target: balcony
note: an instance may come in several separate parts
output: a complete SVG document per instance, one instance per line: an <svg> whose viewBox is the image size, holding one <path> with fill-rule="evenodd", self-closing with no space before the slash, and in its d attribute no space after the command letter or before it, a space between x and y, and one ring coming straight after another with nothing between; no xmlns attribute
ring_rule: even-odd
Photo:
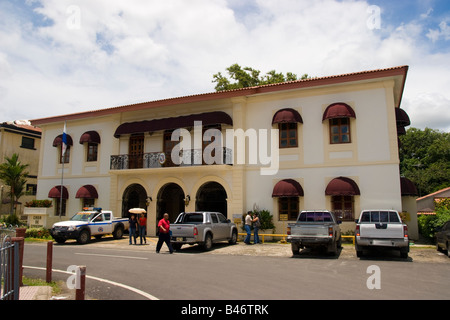
<svg viewBox="0 0 450 320"><path fill-rule="evenodd" d="M192 149L190 150L184 150L180 152L180 159L181 163L178 165L173 162L171 158L171 152L160 152L146 153L139 155L132 155L128 154L124 155L111 155L110 168L112 170L144 169L171 167L182 167L203 166L208 165L203 160L203 150L199 149ZM232 150L228 148L222 148L221 163L214 163L211 165L232 165L233 159Z"/></svg>

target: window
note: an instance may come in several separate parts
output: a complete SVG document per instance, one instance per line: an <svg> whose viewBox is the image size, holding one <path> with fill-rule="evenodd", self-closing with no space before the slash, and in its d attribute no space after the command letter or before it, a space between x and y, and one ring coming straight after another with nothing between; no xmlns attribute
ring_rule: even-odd
<svg viewBox="0 0 450 320"><path fill-rule="evenodd" d="M299 197L281 197L278 199L279 211L279 219L280 221L289 220L297 220L297 219L299 212Z"/></svg>
<svg viewBox="0 0 450 320"><path fill-rule="evenodd" d="M82 199L83 203L83 208L86 207L95 207L95 199L91 198L84 198Z"/></svg>
<svg viewBox="0 0 450 320"><path fill-rule="evenodd" d="M97 161L98 149L98 144L94 143L88 143L87 146L87 162L93 162Z"/></svg>
<svg viewBox="0 0 450 320"><path fill-rule="evenodd" d="M70 146L68 145L66 149L66 151L64 155L64 163L66 164L70 162ZM62 145L59 149L59 163L62 163L63 160L62 155Z"/></svg>
<svg viewBox="0 0 450 320"><path fill-rule="evenodd" d="M62 199L62 212L61 210L60 212L61 204L61 199L59 198L55 198L55 203L57 204L53 207L55 207L55 216L59 216L61 212L61 216L66 216L66 199Z"/></svg>
<svg viewBox="0 0 450 320"><path fill-rule="evenodd" d="M350 130L350 118L337 118L333 119L330 119L330 143L333 144L350 143L351 141Z"/></svg>
<svg viewBox="0 0 450 320"><path fill-rule="evenodd" d="M27 184L26 187L26 195L36 195L37 191L37 185L35 184Z"/></svg>
<svg viewBox="0 0 450 320"><path fill-rule="evenodd" d="M22 143L20 147L22 148L31 149L35 150L35 140L32 138L26 137L22 137Z"/></svg>
<svg viewBox="0 0 450 320"><path fill-rule="evenodd" d="M298 146L297 127L297 123L280 123L279 126L280 135L279 133L280 140L279 144L280 148L289 148L296 147Z"/></svg>
<svg viewBox="0 0 450 320"><path fill-rule="evenodd" d="M354 221L354 197L352 196L332 196L332 210L338 220L347 221Z"/></svg>

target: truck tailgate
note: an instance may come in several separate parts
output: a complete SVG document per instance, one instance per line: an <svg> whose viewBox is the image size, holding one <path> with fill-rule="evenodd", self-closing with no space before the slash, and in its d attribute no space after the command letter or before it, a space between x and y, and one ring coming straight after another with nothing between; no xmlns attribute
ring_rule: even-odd
<svg viewBox="0 0 450 320"><path fill-rule="evenodd" d="M360 237L363 238L391 239L402 238L404 237L403 225L400 223L361 223L360 226Z"/></svg>
<svg viewBox="0 0 450 320"><path fill-rule="evenodd" d="M304 224L300 225L296 224L298 225L292 225L291 230L291 235L294 237L309 237L307 236L315 237L328 236L328 224Z"/></svg>
<svg viewBox="0 0 450 320"><path fill-rule="evenodd" d="M171 228L173 238L179 237L186 238L193 238L194 236L194 229L195 225L189 224L173 224Z"/></svg>

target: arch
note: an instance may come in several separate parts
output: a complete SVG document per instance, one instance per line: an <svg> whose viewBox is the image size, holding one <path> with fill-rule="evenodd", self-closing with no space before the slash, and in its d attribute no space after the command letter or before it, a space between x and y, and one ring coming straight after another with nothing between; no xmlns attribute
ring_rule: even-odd
<svg viewBox="0 0 450 320"><path fill-rule="evenodd" d="M227 193L224 187L219 183L215 181L210 181L201 185L198 189L196 195L196 204L196 211L211 211L218 212L222 213L226 218L228 214L227 201Z"/></svg>
<svg viewBox="0 0 450 320"><path fill-rule="evenodd" d="M156 218L157 223L163 217L164 213L168 213L170 222L173 223L179 214L180 213L185 211L185 193L182 187L178 184L174 182L169 182L160 187L157 195Z"/></svg>
<svg viewBox="0 0 450 320"><path fill-rule="evenodd" d="M147 192L145 188L140 184L135 183L128 185L122 194L122 217L129 217L129 213L128 210L132 208L146 208Z"/></svg>
<svg viewBox="0 0 450 320"><path fill-rule="evenodd" d="M340 103L335 103L328 106L324 112L322 121L324 121L328 119L347 118L356 118L355 112L354 111L349 105L345 103L339 102Z"/></svg>
<svg viewBox="0 0 450 320"><path fill-rule="evenodd" d="M291 108L287 108L277 111L273 117L272 121L272 125L280 123L303 123L302 117L301 116L298 111L295 110Z"/></svg>
<svg viewBox="0 0 450 320"><path fill-rule="evenodd" d="M325 195L338 196L336 195L345 196L349 196L360 195L360 191L358 186L355 181L349 178L345 177L339 177L330 181L325 191Z"/></svg>

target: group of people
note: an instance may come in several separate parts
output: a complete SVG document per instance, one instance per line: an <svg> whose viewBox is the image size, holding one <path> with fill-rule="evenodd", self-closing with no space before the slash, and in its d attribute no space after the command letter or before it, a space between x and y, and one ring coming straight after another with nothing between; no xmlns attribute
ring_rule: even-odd
<svg viewBox="0 0 450 320"><path fill-rule="evenodd" d="M259 235L258 233L261 226L261 222L258 213L253 213L252 211L248 211L246 216L245 218L244 227L247 234L245 240L244 238L244 242L248 245L253 244L249 241L251 241L251 229L253 225L254 237L254 244L258 244L261 243L259 239Z"/></svg>
<svg viewBox="0 0 450 320"><path fill-rule="evenodd" d="M136 219L135 215L131 213L129 220L129 244L132 245L132 241L134 238L134 243L136 246L136 237L137 239L136 231L138 231L140 239L140 244L142 245L144 239L144 244L146 244L146 230L147 220L144 214L145 213L141 213L139 219ZM166 243L168 247L171 254L173 253L173 249L170 240L170 225L169 216L166 212L163 217L158 224L158 233L159 237L158 242L156 247L156 251L158 254L164 242Z"/></svg>

